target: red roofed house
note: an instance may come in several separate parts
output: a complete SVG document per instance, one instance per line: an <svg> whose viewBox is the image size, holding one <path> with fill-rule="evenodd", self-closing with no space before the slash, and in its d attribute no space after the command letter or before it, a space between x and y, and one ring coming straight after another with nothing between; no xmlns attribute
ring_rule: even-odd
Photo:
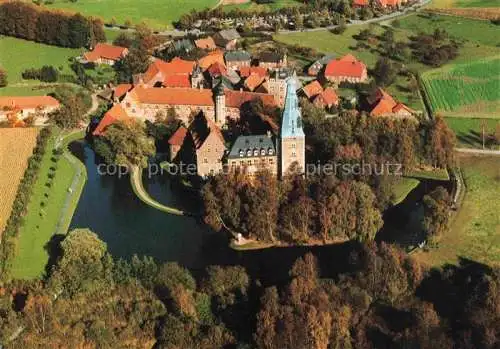
<svg viewBox="0 0 500 349"><path fill-rule="evenodd" d="M239 68L240 76L243 78L251 76L249 75L255 74L262 77L266 77L269 75L268 72L267 68L263 67L255 66L251 66L253 67L241 67Z"/></svg>
<svg viewBox="0 0 500 349"><path fill-rule="evenodd" d="M195 40L194 42L196 47L200 49L211 50L215 50L217 47L212 37L209 36L209 37L201 39Z"/></svg>
<svg viewBox="0 0 500 349"><path fill-rule="evenodd" d="M266 77L262 77L256 74L251 74L244 82L244 87L249 91L254 91L264 82L265 78Z"/></svg>
<svg viewBox="0 0 500 349"><path fill-rule="evenodd" d="M117 121L125 121L130 119L130 118L120 104L115 104L111 109L106 112L93 132L93 136L102 136L105 132L106 128Z"/></svg>
<svg viewBox="0 0 500 349"><path fill-rule="evenodd" d="M113 93L112 97L115 102L119 102L123 96L125 96L126 93L132 89L133 85L131 84L120 84L113 88Z"/></svg>
<svg viewBox="0 0 500 349"><path fill-rule="evenodd" d="M163 85L166 81L167 85L171 83L178 86L166 86L169 87L182 87L178 84L185 86L185 81L189 79L192 73L196 63L192 61L187 61L177 57L168 62L166 62L160 59L156 59L148 68L146 72L140 76L140 82L148 87L155 87ZM176 82L175 83L168 79L171 75L184 76L184 78L169 78ZM179 83L180 80L184 82Z"/></svg>
<svg viewBox="0 0 500 349"><path fill-rule="evenodd" d="M339 102L339 99L334 89L330 87L329 87L325 89L319 94L314 97L313 102L316 106L324 108L326 107L330 108L334 105L337 106Z"/></svg>
<svg viewBox="0 0 500 349"><path fill-rule="evenodd" d="M358 60L352 55L349 54L341 58L333 60L328 63L325 69L324 75L327 80L338 84L339 83L345 81L353 83L365 82L368 78L366 65L362 62Z"/></svg>
<svg viewBox="0 0 500 349"><path fill-rule="evenodd" d="M180 126L169 139L168 141L170 150L170 160L173 161L177 156L177 155L181 148L184 143L188 130L184 126Z"/></svg>
<svg viewBox="0 0 500 349"><path fill-rule="evenodd" d="M302 88L302 91L305 96L309 99L311 99L317 95L323 92L323 89L320 83L316 80L314 80Z"/></svg>
<svg viewBox="0 0 500 349"><path fill-rule="evenodd" d="M371 106L370 116L377 117L391 116L400 117L413 117L415 113L412 109L401 103L397 102L388 94L382 89L378 88L373 95L366 99Z"/></svg>
<svg viewBox="0 0 500 349"><path fill-rule="evenodd" d="M98 43L91 52L84 53L83 58L86 62L89 62L99 64L103 64L114 65L118 61L124 58L129 52L128 48L102 43Z"/></svg>
<svg viewBox="0 0 500 349"><path fill-rule="evenodd" d="M191 88L191 81L189 75L180 75L174 74L176 75L168 75L162 83L161 85L164 87L177 88Z"/></svg>
<svg viewBox="0 0 500 349"><path fill-rule="evenodd" d="M223 52L219 50L216 50L209 53L205 56L199 59L198 63L200 67L203 71L207 70L209 67L215 63L218 63L223 66L226 67Z"/></svg>
<svg viewBox="0 0 500 349"><path fill-rule="evenodd" d="M45 116L36 120L36 124L43 124L47 121L46 115L60 107L60 103L56 99L50 96L31 96L27 97L23 96L11 96L1 97L0 95L0 121L5 121L9 119L14 119L22 120L32 115Z"/></svg>
<svg viewBox="0 0 500 349"><path fill-rule="evenodd" d="M214 62L207 70L207 71L212 79L222 76L225 76L227 73L226 67L220 63L218 62Z"/></svg>
<svg viewBox="0 0 500 349"><path fill-rule="evenodd" d="M401 0L376 0L376 4L381 7L384 8L389 8L387 7L394 8L399 6L404 2Z"/></svg>

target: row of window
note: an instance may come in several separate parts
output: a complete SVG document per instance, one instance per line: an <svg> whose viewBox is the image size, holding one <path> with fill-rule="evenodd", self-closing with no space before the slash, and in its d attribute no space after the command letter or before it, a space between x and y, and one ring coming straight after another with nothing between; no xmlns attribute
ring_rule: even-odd
<svg viewBox="0 0 500 349"><path fill-rule="evenodd" d="M259 156L259 154L262 156L269 155L273 155L274 153L274 148L273 150L270 146L267 150L263 148L259 149L255 148L253 150L249 149L246 150L246 153L245 151L241 149L239 152L239 156L241 157L247 156L255 156Z"/></svg>

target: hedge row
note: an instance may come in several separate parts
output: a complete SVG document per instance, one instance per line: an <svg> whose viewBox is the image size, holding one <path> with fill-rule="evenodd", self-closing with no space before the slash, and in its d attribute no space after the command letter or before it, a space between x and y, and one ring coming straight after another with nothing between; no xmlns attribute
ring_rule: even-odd
<svg viewBox="0 0 500 349"><path fill-rule="evenodd" d="M1 237L2 239L0 246L0 280L5 280L9 273L13 256L15 252L16 239L20 228L23 223L35 184L39 175L40 166L47 147L48 142L53 132L52 128L43 128L38 135L36 145L31 156L28 161L28 164L23 177L18 187L17 193L12 208L11 214Z"/></svg>
<svg viewBox="0 0 500 349"><path fill-rule="evenodd" d="M57 46L77 48L88 46L93 46L96 42L105 41L105 35L102 21L98 19L84 17L80 14L70 14L59 11L55 11L24 2L14 1L0 2L0 34Z"/></svg>

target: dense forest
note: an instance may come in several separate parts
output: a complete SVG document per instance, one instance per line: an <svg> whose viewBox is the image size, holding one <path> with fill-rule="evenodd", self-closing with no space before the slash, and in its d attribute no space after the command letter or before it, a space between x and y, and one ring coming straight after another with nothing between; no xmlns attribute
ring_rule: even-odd
<svg viewBox="0 0 500 349"><path fill-rule="evenodd" d="M252 278L243 266L213 266L193 273L175 263L158 263L147 257L133 257L130 261L114 260L107 251L106 245L90 230L74 230L64 236L55 236L50 244L51 258L44 279L39 281L14 281L0 285L0 342L6 348L128 348L198 349L233 348L285 349L370 348L475 348L494 349L500 339L500 271L471 261L462 260L459 266L447 266L442 269L427 270L395 247L383 244L353 244L340 274L336 274L331 256L303 254L290 266L288 274L279 276L283 282L263 282L257 277Z"/></svg>
<svg viewBox="0 0 500 349"><path fill-rule="evenodd" d="M105 36L102 21L97 19L84 17L80 14L70 14L60 11L53 11L24 2L16 1L7 1L0 3L0 34L57 46L76 48L93 46L97 42L105 41Z"/></svg>

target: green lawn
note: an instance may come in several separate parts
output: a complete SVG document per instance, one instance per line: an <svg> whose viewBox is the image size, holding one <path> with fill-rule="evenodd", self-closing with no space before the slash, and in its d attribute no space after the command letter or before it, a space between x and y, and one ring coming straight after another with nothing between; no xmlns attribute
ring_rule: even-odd
<svg viewBox="0 0 500 349"><path fill-rule="evenodd" d="M275 0L274 2L267 4L258 4L252 1L242 4L238 4L224 5L223 9L226 11L237 9L248 11L253 12L251 11L273 10L282 8L287 7L300 6L301 2L297 0Z"/></svg>
<svg viewBox="0 0 500 349"><path fill-rule="evenodd" d="M491 265L500 266L500 214L500 199L500 162L498 157L484 157L462 156L460 160L466 187L465 197L460 208L451 225L449 232L440 239L437 248L431 248L428 252L420 251L415 254L416 258L430 265L439 265L456 262L458 257L463 257Z"/></svg>
<svg viewBox="0 0 500 349"><path fill-rule="evenodd" d="M394 205L401 203L411 191L417 187L420 181L414 178L402 177L395 184L392 189L393 189L394 199L390 202Z"/></svg>
<svg viewBox="0 0 500 349"><path fill-rule="evenodd" d="M24 40L11 37L0 36L0 64L7 72L9 85L5 88L0 88L0 95L43 95L54 90L50 87L42 87L47 85L45 84L40 85L39 81L31 80L23 80L20 73L29 68L40 68L45 65L52 65L62 74L74 75L69 66L69 58L79 56L83 50L57 47Z"/></svg>
<svg viewBox="0 0 500 349"><path fill-rule="evenodd" d="M475 148L482 148L482 125L484 122L485 128L485 132L488 134L493 134L500 123L500 120L489 119L469 118L447 117L449 118L445 118L447 124L455 133L457 137L458 147Z"/></svg>
<svg viewBox="0 0 500 349"><path fill-rule="evenodd" d="M75 174L75 170L68 160L62 155L56 163L52 160L53 155L52 150L57 138L61 134L58 130L50 140L43 158L39 174L28 208L24 221L19 233L16 255L14 259L11 273L13 278L26 279L38 278L42 276L49 257L46 246L57 230L66 232L83 186L84 181L79 182L70 202L66 202L68 194L68 189L71 185ZM55 176L50 187L46 186L49 180L49 174L54 172L50 167L56 167ZM57 227L62 216L62 227ZM83 136L79 133L78 137Z"/></svg>
<svg viewBox="0 0 500 349"><path fill-rule="evenodd" d="M448 181L450 178L447 170L445 169L437 169L421 170L415 169L405 175L408 177L410 177L418 179L428 179L435 180Z"/></svg>
<svg viewBox="0 0 500 349"><path fill-rule="evenodd" d="M118 37L121 32L126 32L125 30L121 30L105 28L104 30L106 37L107 42L111 43Z"/></svg>
<svg viewBox="0 0 500 349"><path fill-rule="evenodd" d="M80 0L73 2L62 0L57 0L49 7L64 9L82 13L89 16L99 17L108 23L114 18L118 24L123 24L128 20L135 24L143 22L156 29L168 28L172 26L172 22L178 20L182 14L188 13L193 9L213 8L219 2L216 0L139 0Z"/></svg>
<svg viewBox="0 0 500 349"><path fill-rule="evenodd" d="M460 116L467 115L470 117L485 117L498 118L500 114L500 76L498 73L500 70L500 56L488 58L489 59L478 60L463 64L450 64L438 69L425 72L421 77L425 91L430 103L431 107L435 113L440 113L446 116Z"/></svg>

